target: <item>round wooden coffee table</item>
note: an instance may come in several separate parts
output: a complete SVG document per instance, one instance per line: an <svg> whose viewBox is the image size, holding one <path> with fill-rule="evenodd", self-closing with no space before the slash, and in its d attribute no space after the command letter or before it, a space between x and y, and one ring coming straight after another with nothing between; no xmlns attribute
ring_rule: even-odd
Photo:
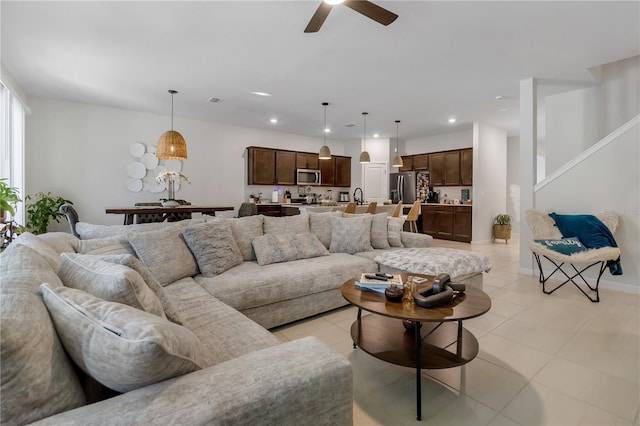
<svg viewBox="0 0 640 426"><path fill-rule="evenodd" d="M356 287L354 278L344 283L341 289L343 297L352 304L359 308L356 321L352 324L351 331L354 347L358 347L376 358L398 365L416 368L416 381L417 419L421 421L421 369L435 369L455 367L469 362L477 356L479 347L476 337L462 326L462 321L480 316L490 310L491 300L487 294L473 286L467 284L465 293L458 294L450 304L434 308L424 308L408 302L389 302L382 293L362 290ZM417 274L410 274L428 279L419 288L431 286L435 277ZM407 330L403 324L406 319L414 324L413 330ZM363 309L376 315L361 316ZM402 273L403 282L407 281L409 274Z"/></svg>

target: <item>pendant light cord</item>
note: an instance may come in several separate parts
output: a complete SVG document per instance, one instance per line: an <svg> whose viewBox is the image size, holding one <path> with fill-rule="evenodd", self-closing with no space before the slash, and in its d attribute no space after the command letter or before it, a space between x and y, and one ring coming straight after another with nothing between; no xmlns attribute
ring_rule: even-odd
<svg viewBox="0 0 640 426"><path fill-rule="evenodd" d="M324 122L323 133L323 137L324 145L326 145L326 135L327 131L326 122L326 109L328 104L327 103L323 103L324 109Z"/></svg>
<svg viewBox="0 0 640 426"><path fill-rule="evenodd" d="M364 151L366 151L366 118L368 114L367 112L362 112L364 124L363 127L363 137L364 147Z"/></svg>

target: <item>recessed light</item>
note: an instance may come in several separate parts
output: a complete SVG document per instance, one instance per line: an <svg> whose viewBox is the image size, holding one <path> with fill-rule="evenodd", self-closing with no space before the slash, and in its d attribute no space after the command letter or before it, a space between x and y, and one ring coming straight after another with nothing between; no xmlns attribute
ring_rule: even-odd
<svg viewBox="0 0 640 426"><path fill-rule="evenodd" d="M278 123L278 119L276 118L271 118L270 121L270 123L274 124Z"/></svg>
<svg viewBox="0 0 640 426"><path fill-rule="evenodd" d="M455 123L457 121L456 118L452 118L454 117L448 119L449 124L450 123Z"/></svg>
<svg viewBox="0 0 640 426"><path fill-rule="evenodd" d="M208 102L213 103L218 103L222 102L222 99L214 97L212 97L208 99Z"/></svg>
<svg viewBox="0 0 640 426"><path fill-rule="evenodd" d="M264 92L255 91L253 92L249 92L251 93L260 96L267 97L271 96L271 94Z"/></svg>
<svg viewBox="0 0 640 426"><path fill-rule="evenodd" d="M331 131L331 129L329 128L325 128L324 131L326 133L330 133Z"/></svg>
<svg viewBox="0 0 640 426"><path fill-rule="evenodd" d="M495 100L500 101L500 100L504 100L504 96L500 95L499 95L495 97Z"/></svg>
<svg viewBox="0 0 640 426"><path fill-rule="evenodd" d="M374 133L373 136L374 138L378 138L379 136L379 134L378 133Z"/></svg>
<svg viewBox="0 0 640 426"><path fill-rule="evenodd" d="M352 123L347 123L345 127L353 127L356 125Z"/></svg>

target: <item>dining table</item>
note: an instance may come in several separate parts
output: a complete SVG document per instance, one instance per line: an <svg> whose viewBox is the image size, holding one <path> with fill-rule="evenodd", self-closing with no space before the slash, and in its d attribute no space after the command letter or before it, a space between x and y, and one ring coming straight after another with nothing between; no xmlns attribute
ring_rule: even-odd
<svg viewBox="0 0 640 426"><path fill-rule="evenodd" d="M161 214L166 217L174 214L185 213L199 213L209 215L215 215L216 212L227 211L233 211L235 207L221 206L209 206L187 205L180 205L175 207L153 206L134 206L128 207L106 208L105 211L106 214L124 214L124 225L129 225L134 223L135 214Z"/></svg>

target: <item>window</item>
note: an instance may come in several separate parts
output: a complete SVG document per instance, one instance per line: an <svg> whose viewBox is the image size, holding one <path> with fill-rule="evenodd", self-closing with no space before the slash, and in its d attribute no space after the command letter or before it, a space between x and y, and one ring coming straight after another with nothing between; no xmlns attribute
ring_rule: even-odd
<svg viewBox="0 0 640 426"><path fill-rule="evenodd" d="M13 94L11 90L4 82L0 81L0 177L7 178L11 186L18 188L22 200L24 201L25 192L24 165L24 157L25 115L27 111L21 100ZM25 213L24 202L18 204L14 220L20 224L25 224Z"/></svg>

